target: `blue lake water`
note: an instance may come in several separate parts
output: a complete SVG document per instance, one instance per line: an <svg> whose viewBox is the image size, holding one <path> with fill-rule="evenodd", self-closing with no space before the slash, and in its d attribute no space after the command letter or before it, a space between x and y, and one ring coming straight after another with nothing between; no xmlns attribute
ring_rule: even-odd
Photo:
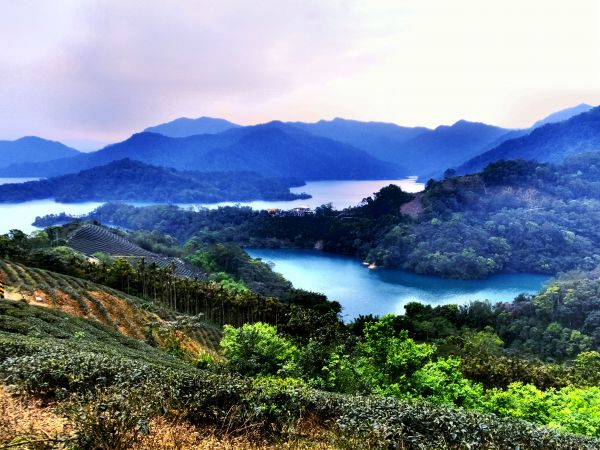
<svg viewBox="0 0 600 450"><path fill-rule="evenodd" d="M334 255L314 250L262 249L246 249L251 256L273 263L273 270L280 273L296 287L325 294L332 300L340 302L343 307L342 314L345 320L350 320L361 314L381 315L386 313L403 314L405 304L416 301L433 305L450 304L463 304L474 300L511 301L520 293L537 293L551 277L534 274L503 274L494 276L484 280L453 280L430 276L425 276L399 270L367 269L361 262L354 258Z"/></svg>
<svg viewBox="0 0 600 450"><path fill-rule="evenodd" d="M363 198L371 195L389 184L398 184L405 192L420 192L423 188L423 184L416 181L416 176L400 180L374 180L309 182L301 187L293 188L292 192L298 193L305 192L313 196L309 199L290 201L257 201L241 203L226 202L211 204L182 204L181 207L190 208L216 208L220 206L230 206L234 205L249 206L255 209L277 208L282 209L289 209L300 206L313 208L331 202L334 208L341 209L359 204ZM71 204L58 203L50 199L11 204L0 203L0 234L4 234L11 229L19 229L27 233L37 230L32 225L36 217L63 212L73 215L81 215L86 214L103 204L98 202L90 202ZM0 178L0 184L30 181L32 179L6 179ZM145 204L137 203L136 205L142 206Z"/></svg>

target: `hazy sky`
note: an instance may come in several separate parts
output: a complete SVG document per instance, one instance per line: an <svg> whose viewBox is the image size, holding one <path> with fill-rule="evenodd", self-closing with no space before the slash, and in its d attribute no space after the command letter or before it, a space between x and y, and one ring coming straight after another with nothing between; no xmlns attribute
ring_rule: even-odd
<svg viewBox="0 0 600 450"><path fill-rule="evenodd" d="M182 116L216 116L247 124L273 120L314 120L337 116L402 124L434 126L463 118L512 127L526 126L550 112L584 102L600 105L600 0L238 0L36 0L0 0L0 139L32 134L70 142L119 140L144 127Z"/></svg>

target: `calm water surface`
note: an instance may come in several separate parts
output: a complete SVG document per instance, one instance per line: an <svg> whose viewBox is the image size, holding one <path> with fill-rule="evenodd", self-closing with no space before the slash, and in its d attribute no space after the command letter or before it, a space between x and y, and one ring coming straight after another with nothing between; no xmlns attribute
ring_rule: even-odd
<svg viewBox="0 0 600 450"><path fill-rule="evenodd" d="M497 275L484 280L452 280L429 276L418 275L406 271L377 269L369 270L359 261L350 257L339 256L313 250L265 249L247 249L248 253L252 256L274 264L273 269L292 282L295 287L326 294L329 299L339 301L343 307L344 320L350 320L361 314L371 314L380 315L388 313L402 314L406 303L414 301L435 305L454 303L463 304L475 300L510 301L520 293L537 293L550 277L534 274L507 274Z"/></svg>
<svg viewBox="0 0 600 450"><path fill-rule="evenodd" d="M309 182L303 186L290 189L294 193L307 193L313 197L309 199L289 201L256 201L237 204L258 209L274 208L289 209L297 207L305 207L314 208L330 202L336 210L358 205L362 200L390 184L395 184L399 186L406 192L414 193L424 190L424 184L416 181L418 177L409 177L401 180L371 180L349 181L327 181ZM222 202L220 203L202 205L211 208L222 206L234 206L236 202Z"/></svg>
<svg viewBox="0 0 600 450"><path fill-rule="evenodd" d="M423 190L423 184L416 181L416 176L400 180L350 181L331 181L309 182L304 186L291 189L296 193L306 192L314 197L304 200L267 202L259 201L241 203L227 202L212 204L182 204L181 207L201 207L216 208L220 206L230 206L238 204L242 206L249 206L255 209L277 208L282 209L289 209L300 206L313 208L331 202L334 208L341 209L359 204L363 198L371 195L389 184L397 184L407 192L417 192ZM72 204L57 203L49 199L13 204L0 204L0 235L16 228L28 233L38 229L31 225L37 216L41 216L63 212L74 215L80 215L88 213L102 204L98 202L91 202ZM0 184L29 181L33 179L5 179L0 179Z"/></svg>
<svg viewBox="0 0 600 450"><path fill-rule="evenodd" d="M0 176L0 185L4 184L17 183L23 183L29 181L35 181L40 179L38 178L1 178Z"/></svg>
<svg viewBox="0 0 600 450"><path fill-rule="evenodd" d="M82 215L90 212L103 204L98 202L90 202L71 204L56 203L52 200L38 200L14 204L6 204L0 203L0 234L6 233L12 229L19 229L24 232L29 233L39 228L31 226L37 216L43 216L49 214L58 214L62 212L73 215Z"/></svg>

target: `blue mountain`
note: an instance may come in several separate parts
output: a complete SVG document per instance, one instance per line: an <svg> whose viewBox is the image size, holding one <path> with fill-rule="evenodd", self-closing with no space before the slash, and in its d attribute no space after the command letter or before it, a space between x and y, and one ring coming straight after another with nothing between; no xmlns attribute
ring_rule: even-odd
<svg viewBox="0 0 600 450"><path fill-rule="evenodd" d="M80 154L80 152L59 142L52 141L33 136L28 136L12 141L0 141L0 167L5 167L12 164L25 163L32 163L52 160L54 159L74 156ZM5 176L12 176L10 174Z"/></svg>
<svg viewBox="0 0 600 450"><path fill-rule="evenodd" d="M458 173L469 173L478 171L490 163L501 160L512 160L516 159L535 160L541 162L561 162L565 157L575 154L590 151L600 150L600 107L595 107L588 111L572 117L567 120L555 123L550 123L534 129L527 135L506 141L494 148L466 162L458 168Z"/></svg>
<svg viewBox="0 0 600 450"><path fill-rule="evenodd" d="M576 106L564 109L551 114L544 118L534 123L531 129L537 128L550 123L554 123L559 122L570 119L572 117L591 110L594 107L588 104L583 103Z"/></svg>
<svg viewBox="0 0 600 450"><path fill-rule="evenodd" d="M364 122L339 118L331 120L321 120L315 123L297 122L291 122L290 124L313 134L342 142L364 150L379 159L396 163L402 160L403 145L408 141L425 132L430 130L424 127L404 127L392 123L376 122Z"/></svg>
<svg viewBox="0 0 600 450"><path fill-rule="evenodd" d="M170 137L185 137L202 134L216 134L234 128L241 126L223 119L207 117L202 117L194 119L185 118L179 118L169 122L146 128L143 132L149 132L161 134Z"/></svg>
<svg viewBox="0 0 600 450"><path fill-rule="evenodd" d="M155 133L139 133L122 142L108 146L96 152L41 163L16 165L0 170L0 175L10 172L14 176L55 176L76 172L127 158L158 166L171 167L182 170L221 171L252 171L268 177L295 177L308 180L361 179L382 179L403 176L408 172L393 164L382 162L364 151L343 143L311 134L290 125L278 121L261 125L233 128L222 133L197 135L180 138L174 138Z"/></svg>
<svg viewBox="0 0 600 450"><path fill-rule="evenodd" d="M510 130L485 124L461 120L450 126L440 126L432 130L427 131L404 143L401 159L405 162L405 166L414 174L429 176L443 172L446 168L453 167L479 154L485 146L511 131Z"/></svg>

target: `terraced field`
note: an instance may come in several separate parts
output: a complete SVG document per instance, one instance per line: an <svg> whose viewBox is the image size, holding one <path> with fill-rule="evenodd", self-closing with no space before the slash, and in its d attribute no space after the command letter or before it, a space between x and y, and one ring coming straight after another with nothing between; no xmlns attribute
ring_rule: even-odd
<svg viewBox="0 0 600 450"><path fill-rule="evenodd" d="M173 330L181 341L181 345L195 355L204 349L215 350L222 336L219 328L205 322L180 330L174 325L182 321L182 316L169 309L157 307L138 298L108 287L70 276L35 268L30 268L17 263L0 260L0 269L5 275L5 282L8 300L24 300L33 305L56 309L77 317L93 320L113 327L126 336L141 340L147 339L150 330L157 341L165 340L164 330Z"/></svg>
<svg viewBox="0 0 600 450"><path fill-rule="evenodd" d="M195 278L204 281L207 277L205 273L198 269L185 263L182 259L163 256L146 250L122 237L106 229L96 225L90 224L86 224L74 231L68 238L68 245L76 250L89 256L99 253L105 253L109 255L123 257L128 259L135 264L143 257L148 264L154 263L161 268L173 266L176 275L182 277Z"/></svg>

